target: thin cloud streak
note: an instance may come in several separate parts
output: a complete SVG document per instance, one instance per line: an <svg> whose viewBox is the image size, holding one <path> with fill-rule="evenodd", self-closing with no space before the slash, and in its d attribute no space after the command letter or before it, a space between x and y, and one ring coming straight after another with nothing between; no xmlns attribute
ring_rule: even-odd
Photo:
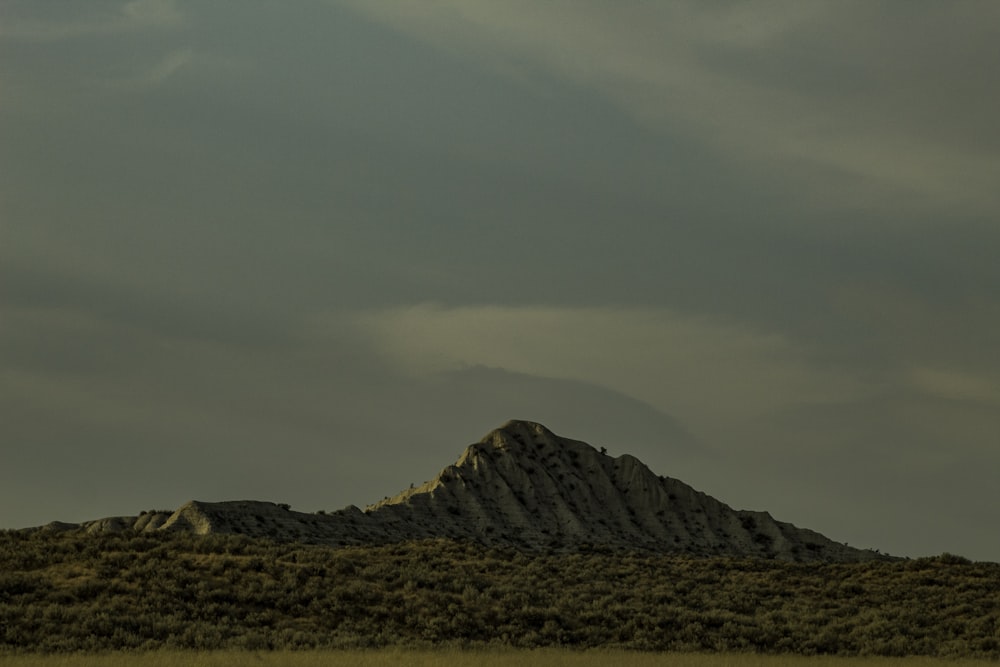
<svg viewBox="0 0 1000 667"><path fill-rule="evenodd" d="M107 80L107 86L128 89L141 89L158 86L162 84L183 70L192 67L196 59L196 54L192 48L181 48L168 53L150 67L131 76Z"/></svg>
<svg viewBox="0 0 1000 667"><path fill-rule="evenodd" d="M956 369L919 367L912 370L910 376L912 384L916 389L941 398L959 401L972 401L995 407L1000 408L1000 385L995 378L989 377L981 373L971 373Z"/></svg>
<svg viewBox="0 0 1000 667"><path fill-rule="evenodd" d="M480 365L539 376L580 380L609 387L674 414L698 433L712 434L718 422L744 421L794 403L831 403L873 394L877 390L849 373L810 367L807 350L775 333L753 331L737 324L687 316L661 309L470 306L450 308L429 304L359 313L354 320L362 335L403 369L418 375Z"/></svg>

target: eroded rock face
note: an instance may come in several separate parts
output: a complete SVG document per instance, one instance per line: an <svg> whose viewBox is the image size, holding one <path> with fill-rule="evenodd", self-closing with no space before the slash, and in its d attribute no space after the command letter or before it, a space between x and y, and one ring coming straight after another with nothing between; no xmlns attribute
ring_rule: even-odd
<svg viewBox="0 0 1000 667"><path fill-rule="evenodd" d="M795 560L852 561L885 558L874 552L850 548L816 533L774 520L767 512L737 511L675 479L656 475L633 456L611 457L583 442L562 438L537 423L513 420L467 448L460 458L430 481L361 510L353 506L328 514L304 514L273 503L250 501L211 503L191 501L168 516L160 512L81 524L84 530L182 530L198 534L225 533L336 545L375 544L422 538L451 538L531 550L575 551L602 548Z"/></svg>

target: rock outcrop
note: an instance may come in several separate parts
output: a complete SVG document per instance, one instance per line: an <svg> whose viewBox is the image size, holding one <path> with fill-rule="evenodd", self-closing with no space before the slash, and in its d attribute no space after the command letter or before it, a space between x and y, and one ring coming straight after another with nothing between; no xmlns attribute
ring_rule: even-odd
<svg viewBox="0 0 1000 667"><path fill-rule="evenodd" d="M656 475L632 455L612 457L583 442L562 438L537 423L513 420L467 448L460 458L432 480L361 510L353 506L332 513L310 514L293 511L286 505L255 501L236 501L219 503L189 502L171 514L159 512L89 522L76 528L90 532L131 529L140 531L171 530L200 534L225 533L336 545L377 544L424 538L450 538L533 551L578 551L590 549L638 550L709 556L776 558L781 560L846 562L887 558L875 552L850 548L814 532L777 521L766 512L738 511L676 479ZM67 530L73 526L50 524L50 529Z"/></svg>

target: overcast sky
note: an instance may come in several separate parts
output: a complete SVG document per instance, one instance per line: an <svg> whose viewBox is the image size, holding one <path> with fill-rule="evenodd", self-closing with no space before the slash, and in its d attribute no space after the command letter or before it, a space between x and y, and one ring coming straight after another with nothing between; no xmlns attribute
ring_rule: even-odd
<svg viewBox="0 0 1000 667"><path fill-rule="evenodd" d="M225 2L0 0L0 528L10 528L174 508L188 500L270 499L306 512L369 504L433 476L479 438L511 417L540 421L559 434L639 457L657 473L678 478L736 508L760 510L849 544L912 557L950 552L1000 562L1000 87L1000 4L987 1L543 2L511 0Z"/></svg>

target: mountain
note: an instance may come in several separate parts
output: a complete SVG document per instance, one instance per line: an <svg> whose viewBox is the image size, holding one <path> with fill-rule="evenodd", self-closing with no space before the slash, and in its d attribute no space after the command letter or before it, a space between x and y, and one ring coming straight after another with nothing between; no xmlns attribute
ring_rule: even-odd
<svg viewBox="0 0 1000 667"><path fill-rule="evenodd" d="M851 548L812 531L774 520L767 512L738 511L676 479L656 475L632 455L612 457L583 442L559 437L540 424L513 420L467 448L460 458L430 481L361 510L352 506L336 512L311 514L292 511L288 506L250 500L215 503L191 501L173 512L153 512L76 524L51 523L40 530L103 532L131 529L141 531L184 531L199 534L225 533L335 545L378 544L416 539L447 538L532 551L637 550L709 556L729 556L804 561L847 562L887 558L875 552Z"/></svg>

